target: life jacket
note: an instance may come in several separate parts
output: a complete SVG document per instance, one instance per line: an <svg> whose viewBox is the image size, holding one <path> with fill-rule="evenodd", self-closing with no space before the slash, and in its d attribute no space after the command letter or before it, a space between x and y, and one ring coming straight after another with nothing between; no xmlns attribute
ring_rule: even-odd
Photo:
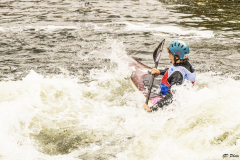
<svg viewBox="0 0 240 160"><path fill-rule="evenodd" d="M162 79L162 81L160 85L160 92L162 95L166 95L166 93L167 93L170 86L169 81L168 83L168 79L175 71L179 71L182 75L183 77L182 84L185 80L186 79L192 82L193 85L195 81L195 71L192 65L188 62L184 65L178 64L173 65L167 70Z"/></svg>

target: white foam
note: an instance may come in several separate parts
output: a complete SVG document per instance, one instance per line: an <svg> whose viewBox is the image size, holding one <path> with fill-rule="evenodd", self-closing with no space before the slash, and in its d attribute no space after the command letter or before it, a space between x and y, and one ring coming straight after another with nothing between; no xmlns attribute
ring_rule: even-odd
<svg viewBox="0 0 240 160"><path fill-rule="evenodd" d="M1 27L0 26L0 31L4 32L4 29Z"/></svg>
<svg viewBox="0 0 240 160"><path fill-rule="evenodd" d="M45 77L32 71L21 81L14 81L0 82L0 155L5 159L79 159L79 155L86 155L97 156L108 155L108 151L118 159L194 159L198 160L217 159L221 159L223 154L230 153L240 149L239 140L240 110L239 104L240 82L230 78L220 77L213 73L197 73L197 79L194 86L187 82L180 86L175 87L174 102L164 109L154 113L147 113L142 108L145 100L140 92L131 87L131 83L128 78L128 67L125 60L126 54L123 43L110 40L106 44L106 48L112 47L111 49L93 52L92 56L101 57L101 55L110 58L114 65L108 70L92 70L90 78L95 79L89 83L78 83L78 79L68 78L65 76L50 77ZM64 133L64 129L71 130L70 134L63 134L62 139L69 137L74 138L74 136L87 132L85 139L95 137L94 141L90 146L80 146L71 153L64 155L50 156L39 151L37 144L42 148L52 145L41 145L33 135L38 135L44 128L53 129L58 133Z"/></svg>
<svg viewBox="0 0 240 160"><path fill-rule="evenodd" d="M109 25L118 24L126 24L126 25L125 29L131 31L149 31L162 32L166 34L174 34L183 35L191 37L199 38L201 37L205 38L209 38L214 37L214 35L213 31L207 30L196 30L192 28L191 29L187 28L187 29L180 27L167 25L158 27L159 26L153 26L149 24L141 23L120 22L114 22L112 23L106 23L102 26L104 27L95 27L96 30L101 29L103 29ZM165 34L159 33L153 33L153 35L163 35Z"/></svg>
<svg viewBox="0 0 240 160"><path fill-rule="evenodd" d="M15 32L22 32L23 30L30 29L35 29L35 31L43 30L50 31L65 29L72 29L74 30L79 28L80 27L72 26L57 26L53 25L41 26L33 26L30 25L26 26L13 26L9 28L4 28L0 27L0 31L7 31L9 30Z"/></svg>
<svg viewBox="0 0 240 160"><path fill-rule="evenodd" d="M184 35L192 34L191 38L192 37L199 37L210 38L214 36L213 31L200 31L192 29L188 29L188 30L178 27L174 26L169 26L153 27L148 24L134 24L127 22L123 22L127 24L127 29L130 30L136 30L140 31L144 30L149 31L155 31L162 32L170 34L175 33L175 34Z"/></svg>
<svg viewBox="0 0 240 160"><path fill-rule="evenodd" d="M47 25L49 26L45 26L37 27L37 29L38 29L51 30L49 31L60 29L79 29L75 26L61 26Z"/></svg>
<svg viewBox="0 0 240 160"><path fill-rule="evenodd" d="M144 156L143 159L198 159L200 160L204 159L221 158L222 155L226 153L233 153L240 149L236 140L240 131L238 126L240 125L240 110L238 94L240 91L240 82L236 81L231 78L224 78L209 74L197 74L197 80L195 86L191 88L191 84L186 83L181 86L175 87L176 91L174 96L175 102L166 108L166 115L163 115L164 110L156 113L158 116L162 116L161 120L156 120L142 131L135 139L135 143L131 148L132 153L127 154L130 156L135 155ZM147 151L151 149L151 153ZM145 153L145 148L148 148Z"/></svg>
<svg viewBox="0 0 240 160"><path fill-rule="evenodd" d="M240 145L240 139L237 139L236 141L236 145Z"/></svg>

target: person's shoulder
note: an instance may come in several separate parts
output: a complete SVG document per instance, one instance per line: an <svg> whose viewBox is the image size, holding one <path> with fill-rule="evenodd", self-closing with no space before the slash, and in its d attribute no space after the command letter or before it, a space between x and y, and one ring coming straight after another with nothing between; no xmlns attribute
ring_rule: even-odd
<svg viewBox="0 0 240 160"><path fill-rule="evenodd" d="M192 65L188 60L187 63L187 64L185 68L192 73L196 71L195 70Z"/></svg>
<svg viewBox="0 0 240 160"><path fill-rule="evenodd" d="M175 84L179 85L182 84L183 79L183 75L181 71L177 70L176 70L168 77L167 81L168 79L168 82L171 86Z"/></svg>
<svg viewBox="0 0 240 160"><path fill-rule="evenodd" d="M172 65L169 69L169 75L171 75L180 74L178 73L183 74L184 72L184 68L183 70L182 66L178 66Z"/></svg>

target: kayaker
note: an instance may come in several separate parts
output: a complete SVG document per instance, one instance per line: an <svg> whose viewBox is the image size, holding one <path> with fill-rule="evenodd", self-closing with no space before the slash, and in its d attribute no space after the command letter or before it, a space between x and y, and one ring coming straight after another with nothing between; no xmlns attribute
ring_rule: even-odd
<svg viewBox="0 0 240 160"><path fill-rule="evenodd" d="M186 43L182 41L177 40L172 42L171 43L167 49L168 49L169 57L173 65L168 69L162 70L161 71L155 68L152 69L151 74L151 75L155 75L155 77L159 75L164 75L161 82L160 87L160 92L163 96L163 98L154 105L151 107L145 104L143 106L144 109L149 112L155 111L173 102L172 101L173 96L171 87L174 85L181 85L186 79L192 82L193 84L195 81L195 71L192 65L190 64L188 56L189 54L189 47Z"/></svg>

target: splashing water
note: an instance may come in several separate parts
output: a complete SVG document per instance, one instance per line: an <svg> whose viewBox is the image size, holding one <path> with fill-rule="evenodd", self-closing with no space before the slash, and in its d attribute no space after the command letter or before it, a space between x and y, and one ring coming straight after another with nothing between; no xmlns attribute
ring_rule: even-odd
<svg viewBox="0 0 240 160"><path fill-rule="evenodd" d="M85 83L79 82L78 78L68 77L64 75L45 77L32 70L23 80L1 82L0 101L0 142L0 154L2 159L105 159L202 159L220 159L223 154L239 154L240 145L238 141L240 137L240 109L238 95L240 88L240 82L229 77L225 78L213 73L203 73L197 75L197 82L193 88L188 82L181 86L175 87L174 103L155 113L150 114L145 112L141 107L145 100L139 92L134 90L128 78L130 74L127 68L127 57L123 43L113 41L109 50L95 51L91 56L110 60L110 64L106 63L106 67L102 69L91 69L90 74L91 82Z"/></svg>
<svg viewBox="0 0 240 160"><path fill-rule="evenodd" d="M0 47L0 160L71 160L75 159L90 160L100 159L137 160L190 160L217 160L222 159L224 154L231 154L240 155L239 95L240 91L239 73L239 46L240 38L238 9L240 4L236 1L206 1L198 2L190 0L184 1L159 0L119 1L100 1L70 0L58 1L54 0L34 1L30 0L18 1L9 1L1 0L0 4L1 8ZM196 70L197 78L194 86L188 83L175 87L174 103L154 113L148 114L141 108L145 101L142 94L134 90L129 80L130 73L128 69L128 55L132 56L146 65L153 65L152 58L152 52L162 39L166 39L165 47L172 41L177 39L185 41L191 48L191 62ZM163 54L159 63L159 67L169 67L169 59L167 54ZM240 159L236 157L225 157L224 159L235 160ZM167 53L166 47L162 53Z"/></svg>

